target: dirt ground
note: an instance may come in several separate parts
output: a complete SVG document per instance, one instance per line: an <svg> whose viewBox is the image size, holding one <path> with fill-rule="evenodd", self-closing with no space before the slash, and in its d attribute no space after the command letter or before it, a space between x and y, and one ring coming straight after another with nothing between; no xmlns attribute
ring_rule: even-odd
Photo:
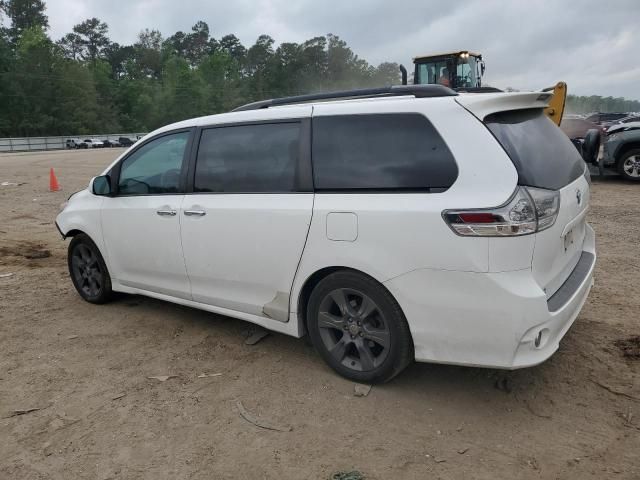
<svg viewBox="0 0 640 480"><path fill-rule="evenodd" d="M124 296L103 307L83 302L74 290L66 270L66 247L52 223L61 203L109 163L121 150L103 150L0 155L0 181L24 184L0 186L0 479L329 479L337 472L359 471L366 479L552 478L575 479L640 479L640 365L637 336L640 332L640 262L637 249L640 236L640 186L614 179L594 180L590 220L597 233L599 255L595 286L585 307L553 358L538 367L513 372L422 364L414 365L389 384L374 387L367 397L354 397L354 384L334 374L305 341L273 333L254 346L245 346L243 334L251 325L241 321L141 297ZM253 417L291 431L266 430L251 424L240 415L239 401ZM63 191L47 192L49 168L54 166ZM147 377L175 375L164 382Z"/></svg>

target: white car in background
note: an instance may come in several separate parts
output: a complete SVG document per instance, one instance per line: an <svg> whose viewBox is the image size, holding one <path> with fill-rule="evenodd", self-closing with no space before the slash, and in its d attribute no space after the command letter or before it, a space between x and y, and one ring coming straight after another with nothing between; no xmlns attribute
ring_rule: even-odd
<svg viewBox="0 0 640 480"><path fill-rule="evenodd" d="M68 149L73 149L82 148L81 146L82 142L80 139L76 138L67 138L65 142L65 148Z"/></svg>
<svg viewBox="0 0 640 480"><path fill-rule="evenodd" d="M106 303L114 291L148 296L238 318L296 337L307 334L324 360L341 375L360 382L386 382L414 361L515 369L539 364L551 356L580 312L592 285L596 257L594 233L586 221L590 189L589 171L570 141L543 113L550 93L459 93L435 84L286 98L249 104L230 113L184 121L150 132L71 199L55 221L63 237L71 237L68 260L71 279L82 298L93 303Z"/></svg>
<svg viewBox="0 0 640 480"><path fill-rule="evenodd" d="M84 148L103 148L104 146L104 142L99 140L91 139L84 139L82 143L87 146Z"/></svg>

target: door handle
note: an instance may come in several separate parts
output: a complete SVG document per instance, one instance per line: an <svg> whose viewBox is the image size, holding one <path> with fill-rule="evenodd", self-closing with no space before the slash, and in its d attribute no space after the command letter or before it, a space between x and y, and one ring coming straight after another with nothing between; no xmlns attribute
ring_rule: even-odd
<svg viewBox="0 0 640 480"><path fill-rule="evenodd" d="M189 216L202 216L206 215L206 211L202 210L185 210L184 213L184 215Z"/></svg>
<svg viewBox="0 0 640 480"><path fill-rule="evenodd" d="M156 213L160 216L175 216L177 212L174 210L158 210Z"/></svg>

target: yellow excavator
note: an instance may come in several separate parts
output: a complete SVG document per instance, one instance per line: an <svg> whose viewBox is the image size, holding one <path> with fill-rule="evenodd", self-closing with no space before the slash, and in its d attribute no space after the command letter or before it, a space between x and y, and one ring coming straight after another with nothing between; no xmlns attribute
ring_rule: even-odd
<svg viewBox="0 0 640 480"><path fill-rule="evenodd" d="M414 67L413 78L413 84L441 84L461 92L482 92L499 91L498 89L482 86L482 80L485 70L485 64L481 54L466 50L430 55L422 55L413 58ZM554 91L545 112L546 115L559 126L561 122L566 101L567 87L566 82L558 82L555 86L542 89L543 92ZM407 85L407 69L401 65L402 83Z"/></svg>

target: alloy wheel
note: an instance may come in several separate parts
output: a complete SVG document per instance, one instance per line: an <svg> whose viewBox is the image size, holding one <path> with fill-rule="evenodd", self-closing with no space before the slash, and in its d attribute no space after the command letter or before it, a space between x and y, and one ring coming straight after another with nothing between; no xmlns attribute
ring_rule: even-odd
<svg viewBox="0 0 640 480"><path fill-rule="evenodd" d="M626 174L631 177L636 177L634 178L640 177L640 155L631 155L624 161L623 168Z"/></svg>
<svg viewBox="0 0 640 480"><path fill-rule="evenodd" d="M99 295L103 285L103 274L99 264L97 255L86 244L78 244L73 252L71 262L74 279L81 290L89 297L95 297Z"/></svg>
<svg viewBox="0 0 640 480"><path fill-rule="evenodd" d="M324 297L320 304L317 321L321 339L328 352L340 363L350 369L358 371L369 371L381 365L388 356L390 345L390 332L387 321L378 306L370 297L359 291L347 288L341 288L332 291Z"/></svg>

